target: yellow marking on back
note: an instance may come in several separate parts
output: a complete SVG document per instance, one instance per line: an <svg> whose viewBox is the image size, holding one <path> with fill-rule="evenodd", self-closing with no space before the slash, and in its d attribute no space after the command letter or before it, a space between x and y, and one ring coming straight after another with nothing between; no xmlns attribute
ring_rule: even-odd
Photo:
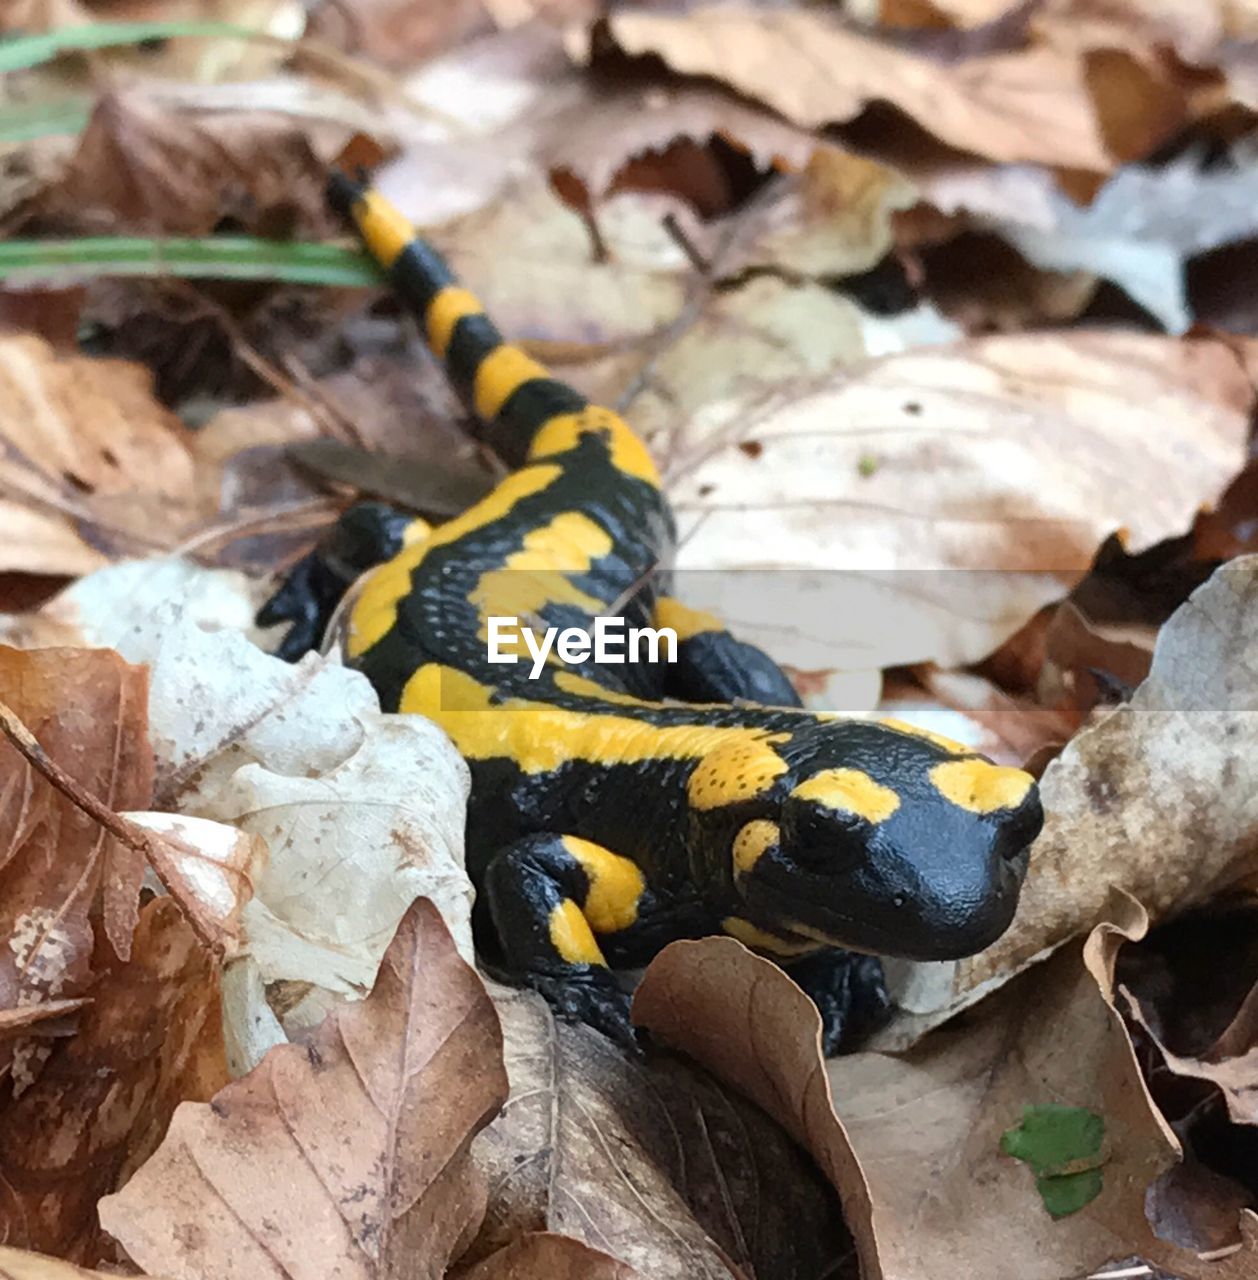
<svg viewBox="0 0 1258 1280"><path fill-rule="evenodd" d="M413 546L425 539L431 534L433 527L431 523L421 518L415 518L408 523L402 532L402 543L403 547Z"/></svg>
<svg viewBox="0 0 1258 1280"><path fill-rule="evenodd" d="M493 349L482 359L475 372L472 391L473 407L478 418L485 422L492 422L510 395L527 381L551 376L548 370L517 347L505 343Z"/></svg>
<svg viewBox="0 0 1258 1280"><path fill-rule="evenodd" d="M570 899L564 899L551 910L548 921L548 931L551 944L564 961L575 964L588 964L606 967L606 961L591 930L589 923L576 903Z"/></svg>
<svg viewBox="0 0 1258 1280"><path fill-rule="evenodd" d="M372 256L385 268L389 268L400 254L416 236L415 228L403 214L374 190L367 190L355 201L352 208L354 221L365 244Z"/></svg>
<svg viewBox="0 0 1258 1280"><path fill-rule="evenodd" d="M591 698L618 704L638 706L649 705L643 699L618 691L606 688L590 678L565 670L560 670L554 674L553 681L556 687L562 691L575 696Z"/></svg>
<svg viewBox="0 0 1258 1280"><path fill-rule="evenodd" d="M398 709L432 718L450 737L456 748L467 759L509 758L528 774L546 773L571 760L607 765L639 763L652 760L703 761L721 748L761 751L777 759L768 743L788 741L789 735L752 728L721 728L702 723L662 726L627 716L570 710L544 702L512 697L500 703L491 702L491 690L463 671L431 662L418 669L405 684Z"/></svg>
<svg viewBox="0 0 1258 1280"><path fill-rule="evenodd" d="M939 747L954 754L974 755L973 747L900 719L885 717L879 718L878 723L890 728L930 742Z"/></svg>
<svg viewBox="0 0 1258 1280"><path fill-rule="evenodd" d="M942 762L930 769L929 778L938 791L952 803L969 812L985 814L1018 807L1026 797L1034 784L1032 777L1021 769L1004 766L998 766L977 758Z"/></svg>
<svg viewBox="0 0 1258 1280"><path fill-rule="evenodd" d="M791 792L791 798L813 802L842 813L851 813L873 824L880 823L893 815L900 806L900 798L894 790L877 782L863 771L851 768L833 768L820 771L799 784Z"/></svg>
<svg viewBox="0 0 1258 1280"><path fill-rule="evenodd" d="M399 603L410 593L412 574L432 548L443 546L507 516L517 503L543 490L563 473L558 466L538 465L524 468L507 476L483 499L461 515L435 529L426 539L405 547L397 556L368 574L350 614L346 651L350 657L360 656L385 636L396 623Z"/></svg>
<svg viewBox="0 0 1258 1280"><path fill-rule="evenodd" d="M751 871L758 861L768 849L780 842L780 829L777 823L766 819L756 819L744 825L735 836L732 847L734 867L737 874L745 874Z"/></svg>
<svg viewBox="0 0 1258 1280"><path fill-rule="evenodd" d="M709 612L693 609L670 597L665 596L657 600L653 624L657 627L667 627L675 630L679 643L701 634L724 630L723 624L719 618Z"/></svg>
<svg viewBox="0 0 1258 1280"><path fill-rule="evenodd" d="M506 558L500 566L484 572L469 597L480 615L480 639L488 645L488 617L503 616L524 619L539 614L546 605L573 605L589 615L598 615L606 608L604 602L577 588L568 576L587 572L595 561L612 551L613 539L601 526L581 512L567 511L555 516L546 524L531 530L523 537L521 547ZM526 651L522 643L503 646L502 652L523 655ZM553 648L547 659L562 667L563 663Z"/></svg>
<svg viewBox="0 0 1258 1280"><path fill-rule="evenodd" d="M578 837L564 836L563 841L564 848L580 863L589 880L589 890L582 910L594 933L612 933L628 928L637 920L640 900L646 884L641 869L631 859L615 854L598 844Z"/></svg>
<svg viewBox="0 0 1258 1280"><path fill-rule="evenodd" d="M555 415L542 425L531 443L529 458L533 460L566 452L576 447L583 436L589 434L602 436L607 442L612 464L620 471L658 487L660 480L658 470L644 442L620 416L606 407L592 405L578 412Z"/></svg>
<svg viewBox="0 0 1258 1280"><path fill-rule="evenodd" d="M708 810L752 799L768 791L776 779L787 771L787 765L769 744L787 740L787 735L768 735L760 733L755 736L727 737L717 743L714 749L706 754L688 781L688 799L692 807L699 810Z"/></svg>
<svg viewBox="0 0 1258 1280"><path fill-rule="evenodd" d="M804 938L797 942L785 939L766 931L739 917L730 916L724 918L721 923L723 932L752 949L783 957L804 955L816 951L820 944Z"/></svg>
<svg viewBox="0 0 1258 1280"><path fill-rule="evenodd" d="M433 297L425 316L427 341L430 349L439 359L444 359L455 327L459 320L467 316L483 314L483 308L479 300L468 290L459 286L451 285L443 288Z"/></svg>

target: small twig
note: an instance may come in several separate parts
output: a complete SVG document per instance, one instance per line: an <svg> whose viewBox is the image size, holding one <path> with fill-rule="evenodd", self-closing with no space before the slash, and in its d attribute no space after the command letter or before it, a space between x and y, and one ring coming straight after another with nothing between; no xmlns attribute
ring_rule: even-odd
<svg viewBox="0 0 1258 1280"><path fill-rule="evenodd" d="M0 730L18 752L57 790L102 827L123 846L142 855L152 868L171 897L181 908L200 941L220 959L224 953L222 941L207 927L197 904L189 900L171 854L159 838L113 811L98 798L85 789L48 755L21 720L6 703L0 701Z"/></svg>
<svg viewBox="0 0 1258 1280"><path fill-rule="evenodd" d="M674 212L670 211L662 219L663 228L681 249L696 272L703 276L708 276L711 271L711 263L703 255L680 223Z"/></svg>

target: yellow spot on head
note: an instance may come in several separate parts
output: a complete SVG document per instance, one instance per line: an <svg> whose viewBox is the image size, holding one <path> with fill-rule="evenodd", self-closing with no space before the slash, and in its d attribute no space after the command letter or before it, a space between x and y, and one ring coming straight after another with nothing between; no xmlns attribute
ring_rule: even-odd
<svg viewBox="0 0 1258 1280"><path fill-rule="evenodd" d="M881 718L878 722L887 727L924 740L954 754L973 755L974 748L958 741L903 720L892 718Z"/></svg>
<svg viewBox="0 0 1258 1280"><path fill-rule="evenodd" d="M964 760L942 762L931 769L929 776L932 783L947 800L970 812L984 814L1015 808L1025 799L1034 784L1032 777L1020 769L994 765L977 757Z"/></svg>
<svg viewBox="0 0 1258 1280"><path fill-rule="evenodd" d="M739 874L750 872L760 857L780 840L780 829L777 823L764 819L756 819L744 825L735 836L732 848L735 871Z"/></svg>
<svg viewBox="0 0 1258 1280"><path fill-rule="evenodd" d="M566 898L550 911L548 926L550 942L562 959L568 963L606 966L606 961L594 937L588 922L575 902Z"/></svg>
<svg viewBox="0 0 1258 1280"><path fill-rule="evenodd" d="M390 267L403 250L417 236L414 227L397 208L373 190L369 190L354 204L352 212L355 223L363 240L372 256L386 269Z"/></svg>
<svg viewBox="0 0 1258 1280"><path fill-rule="evenodd" d="M478 418L487 423L495 418L502 406L516 389L532 379L549 377L549 371L518 348L510 345L501 345L489 352L481 361L476 370L472 389L473 407Z"/></svg>
<svg viewBox="0 0 1258 1280"><path fill-rule="evenodd" d="M563 837L564 848L583 866L589 881L589 890L582 913L595 933L613 933L627 928L636 921L645 881L641 870L632 860L613 853L597 844L577 837Z"/></svg>
<svg viewBox="0 0 1258 1280"><path fill-rule="evenodd" d="M428 345L437 358L444 359L455 326L459 320L467 316L482 314L483 309L478 299L468 289L451 285L443 288L434 296L426 312L425 322Z"/></svg>
<svg viewBox="0 0 1258 1280"><path fill-rule="evenodd" d="M670 597L661 597L656 603L654 623L657 627L668 627L675 631L680 642L708 632L724 630L721 620L711 613L691 608Z"/></svg>
<svg viewBox="0 0 1258 1280"><path fill-rule="evenodd" d="M783 938L764 930L739 917L730 916L724 918L721 923L723 932L750 948L780 957L797 956L814 952L823 944L803 938L796 940Z"/></svg>
<svg viewBox="0 0 1258 1280"><path fill-rule="evenodd" d="M813 802L839 812L853 814L873 824L880 823L893 815L900 808L900 798L894 790L877 782L861 770L850 768L833 768L818 772L795 787L791 793L792 798Z"/></svg>
<svg viewBox="0 0 1258 1280"><path fill-rule="evenodd" d="M566 452L576 447L582 436L589 434L601 436L608 444L611 462L619 470L655 486L659 486L659 473L643 441L624 420L610 409L600 406L589 406L579 412L556 415L543 424L533 439L529 454L530 459L538 459Z"/></svg>
<svg viewBox="0 0 1258 1280"><path fill-rule="evenodd" d="M709 810L755 798L769 790L775 780L787 771L788 765L772 748L769 741L732 737L727 741L721 742L701 760L688 781L688 797L690 805L697 810Z"/></svg>

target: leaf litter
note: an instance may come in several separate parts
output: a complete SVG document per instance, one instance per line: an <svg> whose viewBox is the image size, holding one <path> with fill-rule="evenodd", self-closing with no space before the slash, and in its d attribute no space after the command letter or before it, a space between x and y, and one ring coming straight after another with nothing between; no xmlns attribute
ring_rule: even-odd
<svg viewBox="0 0 1258 1280"><path fill-rule="evenodd" d="M619 7L604 18L579 0L487 0L438 13L387 3L307 16L291 3L152 3L25 5L4 20L35 33L96 18L220 20L265 28L273 39L180 38L35 59L0 86L0 109L26 113L1 150L4 230L29 237L257 235L320 241L341 234L322 207L322 168L356 132L385 159L384 188L430 231L502 325L589 395L617 405L652 442L683 524L680 578L691 603L720 605L740 629L755 584L797 578L764 639L817 704L905 716L1012 763L1034 756L1049 815L1014 928L984 955L954 965L888 965L900 1013L865 1049L824 1065L811 1009L783 974L727 939L676 945L648 970L635 1010L654 1038L642 1062L475 975L461 838L467 772L441 735L413 717L382 716L365 681L324 658L289 669L257 651L256 601L341 505L415 454L400 495L427 511L493 477L385 294L243 281L13 283L0 311L2 571L70 587L32 614L4 576L5 700L124 844L4 746L10 988L0 1015L0 1058L8 1068L3 1275L53 1277L139 1264L155 1276L260 1274L278 1258L302 1274L408 1274L461 1277L938 1275L1083 1277L1115 1259L1130 1276L1251 1276L1258 1242L1251 1151L1258 964L1211 915L1252 895L1248 696L1254 497L1246 481L1255 361L1244 292L1253 241L1250 7L943 0L931 5ZM1000 1147L1044 1117L1083 1118L1100 1145L1019 1161ZM293 440L377 452L300 476L282 453ZM156 847L176 892L163 894L136 851ZM800 608L809 573L833 592L829 610ZM734 600L702 597L735 576Z"/></svg>

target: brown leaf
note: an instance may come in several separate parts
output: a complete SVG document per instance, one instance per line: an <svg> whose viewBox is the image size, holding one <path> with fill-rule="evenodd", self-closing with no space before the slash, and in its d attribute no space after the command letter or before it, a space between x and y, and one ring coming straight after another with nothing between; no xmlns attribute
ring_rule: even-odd
<svg viewBox="0 0 1258 1280"><path fill-rule="evenodd" d="M30 336L0 337L0 441L7 449L0 461L0 501L29 509L31 519L48 522L48 532L35 547L17 544L0 553L0 567L30 572L77 573L99 561L98 550L124 555L171 546L187 523L215 508L211 474L197 469L182 424L154 400L147 371L124 362L75 356L58 358L45 342Z"/></svg>
<svg viewBox="0 0 1258 1280"><path fill-rule="evenodd" d="M0 954L0 1007L11 1008L86 994L90 982L94 941L92 921L103 912L105 930L117 955L128 956L144 868L143 859L116 842L33 769L7 741L0 742L0 829L4 843L0 866L0 932L9 942ZM28 653L0 647L0 697L39 739L48 756L79 784L108 805L142 808L150 801L154 769L147 738L147 673L106 650L46 650ZM19 1090L34 1080L43 1052L19 1043L13 1050L13 1080Z"/></svg>
<svg viewBox="0 0 1258 1280"><path fill-rule="evenodd" d="M1250 800L1256 785L1248 772L1256 726L1251 691L1251 640L1258 617L1258 558L1246 557L1223 566L1162 628L1149 677L1130 700L1098 725L1077 735L1046 772L1040 784L1048 822L1035 847L1014 928L989 950L962 964L964 988L1021 967L1042 951L1087 928L1102 911L1112 886L1120 886L1143 903L1155 919L1204 899L1255 871L1255 821Z"/></svg>
<svg viewBox="0 0 1258 1280"><path fill-rule="evenodd" d="M0 1234L6 1241L90 1263L109 1255L95 1217L98 1198L116 1189L157 1147L179 1102L208 1099L227 1080L216 967L172 901L158 898L142 911L129 963L112 965L93 989L93 1000L80 1015L76 1033L55 1043L39 1080L0 1111L6 1139L0 1158L0 1173L7 1190L0 1209Z"/></svg>
<svg viewBox="0 0 1258 1280"><path fill-rule="evenodd" d="M251 1074L221 1090L210 1105L188 1104L178 1109L164 1143L121 1192L101 1202L102 1222L141 1266L219 1280L308 1267L311 1258L347 1277L439 1277L470 1240L484 1214L484 1184L467 1155L470 1142L507 1097L497 1020L479 977L459 958L436 909L424 899L406 913L368 1000L336 1010L305 1045L277 1046Z"/></svg>
<svg viewBox="0 0 1258 1280"><path fill-rule="evenodd" d="M931 660L949 666L982 659L1087 570L1101 541L1123 526L1135 551L1187 528L1198 506L1214 500L1243 461L1251 388L1241 364L1224 344L1113 333L1076 333L983 339L945 348L905 352L802 388L714 405L656 441L678 520L686 599L729 616L795 668L866 669L873 653L882 667ZM752 570L765 604L753 608ZM840 638L835 636L834 616L846 619Z"/></svg>
<svg viewBox="0 0 1258 1280"><path fill-rule="evenodd" d="M692 1066L660 1052L635 1063L591 1029L558 1022L538 996L517 990L494 988L503 1023L512 1099L478 1141L474 1152L489 1176L490 1199L484 1228L465 1261L472 1262L533 1232L558 1232L610 1254L648 1276L720 1277L774 1274L817 1275L848 1247L829 1190L799 1149L758 1110ZM813 1224L805 1234L797 1230L801 1219Z"/></svg>
<svg viewBox="0 0 1258 1280"><path fill-rule="evenodd" d="M1058 1280L1135 1253L1161 1263L1185 1278L1217 1274L1210 1265L1155 1238L1144 1216L1145 1188L1178 1155L1174 1139L1148 1099L1123 1022L1110 1003L1113 955L1124 938L1140 936L1145 918L1128 899L1117 905L1121 923L1098 928L1083 951L1064 952L984 1003L963 1027L936 1032L905 1057L860 1052L824 1065L819 1049L819 1020L811 1003L778 968L725 938L672 944L650 966L634 1000L634 1021L694 1057L759 1103L803 1143L841 1192L867 1280L929 1280L945 1256L953 1272L982 1280L1017 1274L1021 1280ZM1056 1222L1045 1212L1027 1167L999 1154L1000 1133L1019 1123L1025 1105L1050 1101L1089 1108L1105 1120L1107 1147L1102 1193L1081 1211Z"/></svg>
<svg viewBox="0 0 1258 1280"><path fill-rule="evenodd" d="M624 10L608 18L608 30L619 47L631 55L656 54L683 74L713 77L770 106L800 126L814 127L853 119L872 101L890 101L945 143L1003 162L1032 162L1103 172L1112 168L1078 58L1044 47L972 58L949 64L937 62L837 23L832 15L817 9L733 8L712 6L677 15ZM572 40L577 56L589 57L589 41L581 34Z"/></svg>
<svg viewBox="0 0 1258 1280"><path fill-rule="evenodd" d="M467 1274L466 1280L640 1280L642 1273L607 1255L567 1236L541 1232L525 1235L483 1261Z"/></svg>
<svg viewBox="0 0 1258 1280"><path fill-rule="evenodd" d="M199 119L173 112L139 94L113 93L101 97L63 178L46 192L36 209L42 225L50 223L59 230L102 233L151 232L173 235L206 235L227 219L240 231L279 238L293 233L328 234L334 225L323 204L324 166L304 136L290 122L255 111L239 116L224 112Z"/></svg>

